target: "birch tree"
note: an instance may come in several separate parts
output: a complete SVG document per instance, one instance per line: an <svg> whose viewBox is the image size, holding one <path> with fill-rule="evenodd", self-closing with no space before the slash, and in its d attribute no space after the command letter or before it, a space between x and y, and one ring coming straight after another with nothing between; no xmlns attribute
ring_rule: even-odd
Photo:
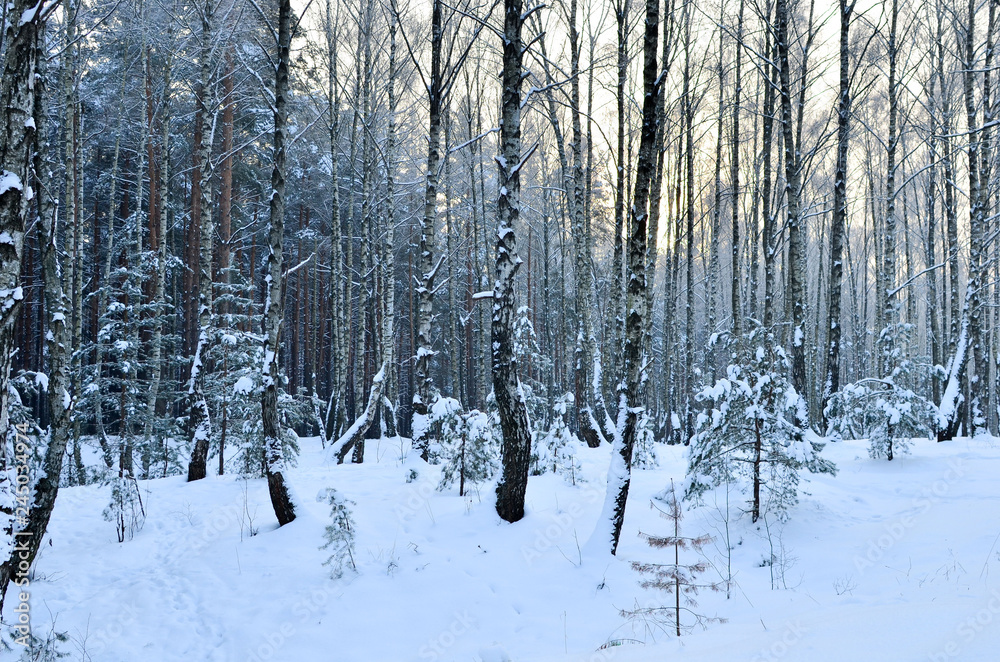
<svg viewBox="0 0 1000 662"><path fill-rule="evenodd" d="M279 0L276 39L277 51L273 105L273 162L269 211L267 274L265 278L266 296L264 309L265 325L263 373L262 416L265 450L265 468L271 502L280 526L290 523L297 515L284 475L286 468L283 451L282 437L285 433L279 428L278 395L279 374L278 352L283 313L283 246L286 182L286 163L288 136L288 114L289 72L292 12L290 0Z"/></svg>
<svg viewBox="0 0 1000 662"><path fill-rule="evenodd" d="M198 337L192 360L187 390L191 403L189 426L191 430L193 449L188 471L188 482L206 477L206 465L212 429L210 412L205 393L205 380L206 360L212 333L213 243L215 231L213 221L212 168L213 120L214 104L212 100L211 61L213 49L213 0L207 0L200 9L201 25L200 64L201 85L198 100L200 112L202 137L199 159L201 170L201 224L197 280L198 288Z"/></svg>
<svg viewBox="0 0 1000 662"><path fill-rule="evenodd" d="M520 217L521 193L520 176L524 164L538 146L537 144L523 154L521 147L521 125L523 58L527 46L522 40L522 30L525 19L522 0L504 0L503 50L501 80L501 115L500 152L496 158L499 168L498 224L494 270L493 309L491 322L493 386L499 413L502 436L502 474L496 488L496 508L499 516L509 522L519 521L524 516L524 501L530 463L531 435L524 396L520 386L514 345L515 277L521 263L517 250L517 235L514 228Z"/></svg>
<svg viewBox="0 0 1000 662"><path fill-rule="evenodd" d="M632 457L640 419L644 411L642 401L645 378L643 350L644 315L647 283L646 270L650 184L655 170L655 145L657 126L656 106L659 85L663 83L659 75L657 44L659 25L659 0L647 0L643 44L643 81L642 130L636 169L628 246L628 267L624 351L624 376L619 391L618 417L604 506L592 544L610 544L611 555L616 553L623 523L630 484Z"/></svg>

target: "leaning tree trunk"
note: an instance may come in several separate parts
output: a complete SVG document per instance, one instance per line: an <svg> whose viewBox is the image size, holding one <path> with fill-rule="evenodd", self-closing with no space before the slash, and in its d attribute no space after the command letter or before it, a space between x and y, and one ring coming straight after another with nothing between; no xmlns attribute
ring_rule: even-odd
<svg viewBox="0 0 1000 662"><path fill-rule="evenodd" d="M615 555L622 528L630 484L631 463L642 405L644 379L643 358L644 305L646 294L646 262L648 209L651 180L656 166L655 144L657 125L656 105L659 84L657 60L657 38L659 19L659 0L647 0L643 47L644 55L643 77L644 91L642 110L642 128L635 180L628 247L628 268L624 352L624 377L619 390L618 418L604 507L592 544L610 544L610 552ZM610 539L600 540L606 533L604 527L610 523Z"/></svg>
<svg viewBox="0 0 1000 662"><path fill-rule="evenodd" d="M524 164L521 153L521 95L523 46L521 36L523 21L521 0L503 0L505 9L502 84L500 154L497 160L499 165L498 230L496 243L494 301L491 325L493 382L502 433L502 476L496 487L496 510L500 517L509 522L519 521L524 516L524 501L530 461L531 436L526 408L518 378L513 329L515 305L515 276L521 262L517 253L515 225L519 218L520 204L520 173ZM533 148L523 159L530 157Z"/></svg>
<svg viewBox="0 0 1000 662"><path fill-rule="evenodd" d="M212 253L214 233L212 206L213 202L211 181L212 177L211 159L213 122L212 117L210 66L213 0L206 0L202 13L202 25L200 62L201 70L201 87L199 102L201 110L202 132L201 153L199 159L201 170L201 225L199 250L198 293L198 310L199 332L190 370L187 393L190 403L190 427L192 431L193 450L188 469L188 481L200 480L206 476L211 427L210 413L205 393L205 366L210 339L212 320Z"/></svg>
<svg viewBox="0 0 1000 662"><path fill-rule="evenodd" d="M386 195L385 240L381 243L382 253L380 261L381 275L381 287L385 297L384 303L381 345L381 367L372 380L367 403L361 415L331 447L331 455L336 458L338 463L342 463L349 452L363 442L365 434L378 419L390 378L390 371L394 369L393 362L395 343L394 320L395 269L394 258L395 195L394 160L396 137L396 126L395 117L397 102L395 90L396 60L396 40L397 24L394 4L390 19L390 48L388 81L389 123L383 155L386 169Z"/></svg>
<svg viewBox="0 0 1000 662"><path fill-rule="evenodd" d="M12 345L12 318L21 299L17 280L22 254L25 219L32 189L23 187L22 182L29 181L29 158L32 141L44 136L43 88L45 79L40 70L46 58L43 49L44 18L27 6L28 2L14 1L13 15L29 17L16 28L8 24L5 36L7 48L3 64L3 75L0 93L5 122L0 133L0 230L12 238L13 242L0 242L0 284L3 288L3 324L0 328L0 378L0 405L0 442L5 443L10 434L7 412L7 394ZM0 610L9 584L20 567L31 566L41 545L56 500L71 423L70 380L68 373L69 317L70 305L63 286L56 243L55 213L49 210L46 182L40 181L45 171L43 145L35 152L34 167L43 267L47 321L46 348L49 359L48 403L50 419L50 434L41 474L33 490L27 520L2 533L13 545L11 556L0 565ZM5 519L14 515L4 510Z"/></svg>
<svg viewBox="0 0 1000 662"><path fill-rule="evenodd" d="M290 0L280 0L278 26L278 56L275 85L272 187L268 240L269 244L267 286L267 294L264 308L265 326L263 375L262 416L265 450L265 467L271 501L280 526L295 520L296 515L294 505L284 477L285 466L277 403L279 377L278 352L282 320L283 242L285 203L289 70L292 10Z"/></svg>

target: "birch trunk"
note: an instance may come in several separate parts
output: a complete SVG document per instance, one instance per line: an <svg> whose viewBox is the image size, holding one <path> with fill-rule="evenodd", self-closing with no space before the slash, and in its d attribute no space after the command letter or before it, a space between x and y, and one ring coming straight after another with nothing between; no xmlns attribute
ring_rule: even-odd
<svg viewBox="0 0 1000 662"><path fill-rule="evenodd" d="M830 232L830 275L828 301L829 330L826 357L826 373L823 388L823 409L825 410L831 396L840 390L841 308L843 273L843 253L846 230L847 214L847 163L849 140L851 104L849 70L849 38L850 22L855 4L853 0L839 0L840 26L839 94L837 109L837 146L834 188L833 220Z"/></svg>
<svg viewBox="0 0 1000 662"><path fill-rule="evenodd" d="M285 467L277 401L279 377L278 352L282 319L283 245L285 202L289 69L292 13L290 0L280 0L278 23L278 56L276 69L274 107L273 161L268 239L269 251L267 261L268 273L266 277L264 360L262 370L264 377L264 388L262 396L262 416L265 450L265 466L271 502L280 527L296 519L296 511L284 478Z"/></svg>
<svg viewBox="0 0 1000 662"><path fill-rule="evenodd" d="M189 425L192 432L193 451L188 470L188 481L200 480L207 475L207 459L212 428L209 409L205 393L205 366L212 330L212 265L214 230L212 207L212 169L211 162L213 139L213 123L214 105L210 75L210 64L212 45L213 0L207 0L202 10L200 56L201 88L199 102L201 108L202 138L199 160L201 169L201 221L197 280L198 288L198 316L199 332L192 360L187 388L191 408Z"/></svg>
<svg viewBox="0 0 1000 662"><path fill-rule="evenodd" d="M502 475L496 487L496 508L499 516L509 522L517 522L524 516L524 500L530 461L531 435L525 402L518 378L518 368L514 349L515 277L521 262L517 252L515 225L518 221L520 209L520 174L523 164L521 149L521 87L523 76L522 60L525 49L521 37L523 21L523 0L504 0L504 28L502 69L500 153L497 158L499 169L498 225L495 262L495 279L491 326L493 383L502 431ZM530 157L533 148L524 158Z"/></svg>
<svg viewBox="0 0 1000 662"><path fill-rule="evenodd" d="M0 125L0 233L11 240L0 242L0 429L5 445L12 434L8 417L8 385L13 348L13 323L23 298L19 278L23 256L26 217L34 192L29 183L32 147L38 137L44 116L42 111L45 16L41 4L31 4L30 0L14 0L10 6L11 15L22 17L16 26L12 20L4 26L4 53L0 83L0 107L4 120ZM49 402L52 436L46 449L42 474L34 487L28 519L17 538L17 559L5 559L0 568L0 607L19 563L31 565L40 547L57 495L70 422L69 379L67 374L68 304L60 276L53 215L47 213L45 197L38 202L42 218L43 267L50 338L47 342L50 360ZM43 177L43 154L35 154L36 176ZM11 468L5 452L1 459L5 470ZM39 185L39 195L44 195L45 186Z"/></svg>
<svg viewBox="0 0 1000 662"><path fill-rule="evenodd" d="M643 411L644 360L643 353L644 306L646 297L646 261L650 183L656 167L655 145L657 126L656 105L660 80L658 76L657 45L659 18L659 0L647 0L645 13L643 81L642 128L636 170L628 247L628 264L623 377L619 392L618 418L604 507L592 545L610 543L610 554L616 553L623 523L630 484L632 456L640 418ZM610 540L600 541L606 523L610 524Z"/></svg>

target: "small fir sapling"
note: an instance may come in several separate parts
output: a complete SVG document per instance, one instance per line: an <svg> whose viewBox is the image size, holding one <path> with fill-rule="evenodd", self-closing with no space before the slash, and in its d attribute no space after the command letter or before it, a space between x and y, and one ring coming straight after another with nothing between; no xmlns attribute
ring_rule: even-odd
<svg viewBox="0 0 1000 662"><path fill-rule="evenodd" d="M326 503L331 506L330 516L331 520L330 524L325 527L324 534L325 543L319 548L331 552L324 565L329 566L331 570L331 578L340 579L348 568L353 571L357 571L354 552L354 524L349 505L355 505L353 501L342 498L334 488L327 488L318 495L317 500Z"/></svg>
<svg viewBox="0 0 1000 662"><path fill-rule="evenodd" d="M139 487L134 477L126 474L114 477L110 480L111 488L111 498L109 504L102 513L104 520L115 524L118 542L123 542L127 539L131 540L143 527L146 515Z"/></svg>
<svg viewBox="0 0 1000 662"><path fill-rule="evenodd" d="M562 476L574 486L580 479L581 466L577 455L578 441L576 436L570 429L566 421L568 409L574 403L574 395L568 392L554 400L552 421L547 430L533 430L534 436L532 447L532 475L541 475L550 470L554 473Z"/></svg>
<svg viewBox="0 0 1000 662"><path fill-rule="evenodd" d="M880 344L884 377L862 379L846 385L832 396L825 412L829 425L828 436L844 438L869 438L869 455L874 459L885 458L890 461L898 454L908 452L911 438L931 436L938 410L932 403L905 386L915 370L914 363L908 358L906 349L912 337L914 325L901 323L886 327L880 337Z"/></svg>
<svg viewBox="0 0 1000 662"><path fill-rule="evenodd" d="M552 358L542 352L531 318L531 311L526 305L518 308L514 325L514 351L519 369L519 380L530 420L545 425L551 424L552 404L546 383L545 376L550 374L553 368Z"/></svg>
<svg viewBox="0 0 1000 662"><path fill-rule="evenodd" d="M633 468L644 469L651 469L657 467L659 462L655 447L655 423L645 410L639 420L632 461Z"/></svg>
<svg viewBox="0 0 1000 662"><path fill-rule="evenodd" d="M698 604L695 598L701 590L720 592L724 589L723 583L701 581L700 576L708 570L709 564L705 559L702 548L713 540L711 536L686 537L681 535L680 522L683 517L683 511L671 480L670 492L665 495L666 509L661 509L651 502L651 507L659 512L660 516L672 523L674 534L666 536L656 536L639 533L651 547L672 552L673 562L657 563L632 562L632 569L646 577L639 584L644 588L651 588L664 591L674 596L674 605L655 607L638 607L633 610L623 610L620 615L630 620L641 620L648 626L652 624L665 631L672 631L678 636L699 626L706 628L709 623L724 623L725 619L707 616L696 611ZM696 553L702 559L691 563L681 563L681 551Z"/></svg>
<svg viewBox="0 0 1000 662"><path fill-rule="evenodd" d="M442 426L439 438L438 454L442 461L442 477L437 489L444 490L457 481L459 486L459 496L466 496L468 485L478 485L491 479L498 469L499 442L498 423L492 416L476 410L465 413L456 413Z"/></svg>
<svg viewBox="0 0 1000 662"><path fill-rule="evenodd" d="M457 399L438 396L433 401L425 414L414 414L412 428L413 449L420 449L421 456L431 464L438 464L441 460L441 450L439 442L443 427L455 427L457 417L461 410L461 405Z"/></svg>
<svg viewBox="0 0 1000 662"><path fill-rule="evenodd" d="M723 484L738 484L748 499L752 521L756 522L762 514L762 507L771 508L780 519L787 518L788 509L797 502L799 474L804 469L812 473L835 473L835 465L819 455L825 444L809 431L799 426L796 421L805 420L805 402L788 380L789 359L770 332L755 324L748 332L731 340L732 357L725 376L696 395L698 400L710 403L711 409L698 415L696 430L687 453L688 465L685 499L700 501L704 493Z"/></svg>

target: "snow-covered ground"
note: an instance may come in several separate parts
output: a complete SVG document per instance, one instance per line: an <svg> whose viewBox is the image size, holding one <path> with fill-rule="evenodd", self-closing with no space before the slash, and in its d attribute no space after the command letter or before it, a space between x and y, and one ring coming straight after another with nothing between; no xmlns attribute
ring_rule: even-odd
<svg viewBox="0 0 1000 662"><path fill-rule="evenodd" d="M666 562L674 551L651 549L637 533L667 534L670 524L649 507L651 497L685 475L681 448L660 446L658 469L635 472L618 558L581 558L580 554L602 505L609 449L581 449L584 481L575 487L553 474L529 479L526 519L512 526L495 516L490 486L466 498L436 491L438 469L403 456L399 440L369 441L365 464L334 466L326 462L317 439L304 439L298 464L289 477L302 512L295 522L278 530L263 481L216 476L188 485L181 476L141 483L148 520L133 540L118 544L113 525L102 519L110 488L93 486L62 489L31 588L32 624L37 636L55 628L71 637L62 647L74 661L360 661L459 660L463 661L596 660L635 661L677 659L696 661L789 660L820 662L961 660L990 662L1000 659L1000 449L988 441L916 442L910 454L889 462L868 459L864 442L829 444L824 454L838 463L839 475L810 477L789 524L750 525L734 496L729 523L734 583L731 593L701 593L697 612L728 620L681 637L620 617L619 609L672 603L672 596L642 589L630 561ZM320 549L330 509L315 496L330 486L353 501L358 572L333 582ZM725 505L711 503L685 513L681 533L717 537L704 549L717 568L725 568ZM8 594L5 618L9 623L16 600ZM704 578L718 582L721 572L709 569ZM418 480L405 482L412 468Z"/></svg>

